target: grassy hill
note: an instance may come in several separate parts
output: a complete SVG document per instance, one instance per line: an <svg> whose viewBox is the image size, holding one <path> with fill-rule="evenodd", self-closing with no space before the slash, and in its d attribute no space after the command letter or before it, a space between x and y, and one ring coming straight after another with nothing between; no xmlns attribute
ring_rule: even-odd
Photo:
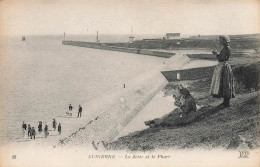
<svg viewBox="0 0 260 167"><path fill-rule="evenodd" d="M180 127L165 127L149 128L145 130L136 132L127 136L122 137L115 141L109 144L109 149L114 150L123 150L142 151L162 149L188 149L201 148L212 149L216 148L237 149L253 149L258 148L260 144L259 137L260 110L259 83L259 68L254 64L241 66L235 71L236 87L236 97L231 100L231 107L227 108L217 106L223 101L220 99L214 99L209 95L209 91L211 82L211 78L205 78L200 80L186 81L181 81L186 83L193 96L196 100L196 103L203 106L197 113L197 120L188 125ZM164 89L165 95L171 96L173 90L176 86L178 82L169 82ZM251 73L257 71L257 73Z"/></svg>

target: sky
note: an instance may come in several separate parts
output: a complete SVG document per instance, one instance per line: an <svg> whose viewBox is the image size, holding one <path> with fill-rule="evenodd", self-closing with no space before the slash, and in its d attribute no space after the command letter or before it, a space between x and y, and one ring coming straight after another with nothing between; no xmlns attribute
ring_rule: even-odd
<svg viewBox="0 0 260 167"><path fill-rule="evenodd" d="M35 35L62 34L65 32L69 34L87 34L85 35L95 34L97 30L102 34L130 34L132 25L134 34L164 34L168 32L179 32L183 34L203 34L207 35L214 34L251 34L260 32L260 0L179 0L89 0L15 0L0 0L0 25L1 27L0 34L9 35Z"/></svg>

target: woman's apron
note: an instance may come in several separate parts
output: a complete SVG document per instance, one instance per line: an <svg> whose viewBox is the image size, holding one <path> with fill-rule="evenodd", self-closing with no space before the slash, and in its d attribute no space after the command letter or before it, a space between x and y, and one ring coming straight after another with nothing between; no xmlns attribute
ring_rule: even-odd
<svg viewBox="0 0 260 167"><path fill-rule="evenodd" d="M215 68L212 79L210 93L214 97L218 97L218 98L222 97L233 98L235 95L234 90L234 86L233 75L231 67L228 62L224 61L226 62L219 62L217 66Z"/></svg>

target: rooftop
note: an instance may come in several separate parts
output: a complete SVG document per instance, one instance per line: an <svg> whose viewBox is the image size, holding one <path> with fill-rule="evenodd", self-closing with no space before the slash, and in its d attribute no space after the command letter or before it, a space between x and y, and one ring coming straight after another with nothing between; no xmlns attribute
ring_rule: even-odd
<svg viewBox="0 0 260 167"><path fill-rule="evenodd" d="M166 33L166 36L180 36L180 33Z"/></svg>

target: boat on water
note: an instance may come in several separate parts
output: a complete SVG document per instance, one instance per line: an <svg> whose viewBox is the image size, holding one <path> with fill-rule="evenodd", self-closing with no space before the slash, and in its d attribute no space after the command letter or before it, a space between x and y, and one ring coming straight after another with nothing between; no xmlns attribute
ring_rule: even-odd
<svg viewBox="0 0 260 167"><path fill-rule="evenodd" d="M25 36L22 36L22 41L26 41L26 40Z"/></svg>

